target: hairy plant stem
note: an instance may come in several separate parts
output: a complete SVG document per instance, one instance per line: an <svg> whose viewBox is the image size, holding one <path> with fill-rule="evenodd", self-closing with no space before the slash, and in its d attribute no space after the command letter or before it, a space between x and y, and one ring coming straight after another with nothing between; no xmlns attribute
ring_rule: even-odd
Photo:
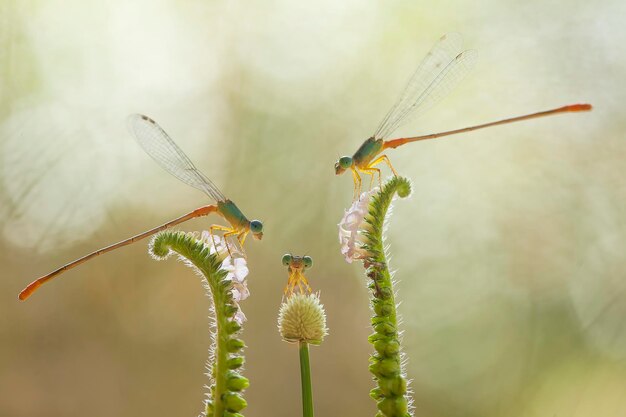
<svg viewBox="0 0 626 417"><path fill-rule="evenodd" d="M403 373L395 296L392 278L388 268L383 239L384 221L395 193L404 198L410 194L411 188L408 179L396 176L387 182L380 191L373 196L369 206L368 214L365 218L366 225L363 230L364 242L362 246L366 253L363 262L370 282L368 286L371 290L370 304L374 313L371 322L375 332L369 338L376 351L370 358L370 371L378 385L369 393L377 402L378 412L377 416L394 417L405 417L411 415L408 411L407 381Z"/></svg>
<svg viewBox="0 0 626 417"><path fill-rule="evenodd" d="M236 337L240 332L241 327L233 318L237 310L232 295L232 282L226 278L227 274L221 267L224 255L210 253L210 249L208 245L191 234L178 231L165 231L156 235L153 239L150 246L151 252L156 259L166 259L172 251L177 253L186 264L193 267L204 278L212 300L215 324L215 329L211 332L212 346L211 350L212 356L209 361L209 374L212 379L209 396L205 408L205 415L214 417L241 416L240 412L247 404L239 392L248 387L248 380L235 371L243 365L244 359L240 352L244 346L244 342Z"/></svg>

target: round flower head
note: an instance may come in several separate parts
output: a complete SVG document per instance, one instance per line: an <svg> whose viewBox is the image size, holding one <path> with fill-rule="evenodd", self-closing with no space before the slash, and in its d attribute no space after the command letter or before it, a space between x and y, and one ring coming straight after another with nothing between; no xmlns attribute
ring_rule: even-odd
<svg viewBox="0 0 626 417"><path fill-rule="evenodd" d="M350 263L354 260L362 259L367 253L362 247L364 240L359 231L368 226L364 220L368 212L369 205L372 195L378 192L378 186L369 191L362 193L358 200L353 203L350 208L346 210L343 217L338 225L339 229L339 241L341 245L341 252L347 262Z"/></svg>
<svg viewBox="0 0 626 417"><path fill-rule="evenodd" d="M296 293L288 298L281 306L279 311L278 324L279 331L283 339L288 342L305 342L311 344L319 345L327 334L325 311L319 300L319 296L315 294L300 294Z"/></svg>

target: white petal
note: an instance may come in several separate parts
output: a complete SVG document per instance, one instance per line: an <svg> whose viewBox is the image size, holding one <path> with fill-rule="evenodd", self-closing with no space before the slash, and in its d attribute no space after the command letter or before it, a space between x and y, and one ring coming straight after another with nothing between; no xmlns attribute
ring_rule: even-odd
<svg viewBox="0 0 626 417"><path fill-rule="evenodd" d="M242 325L247 319L245 315L241 309L239 308L237 312L235 313L234 320L235 321L239 324Z"/></svg>
<svg viewBox="0 0 626 417"><path fill-rule="evenodd" d="M246 260L243 258L236 258L234 266L233 271L237 280L239 281L243 281L248 274L249 273L249 269L248 269Z"/></svg>
<svg viewBox="0 0 626 417"><path fill-rule="evenodd" d="M248 298L250 294L249 290L248 290L247 286L243 285L238 285L236 284L233 288L232 290L233 298L238 302L242 301Z"/></svg>
<svg viewBox="0 0 626 417"><path fill-rule="evenodd" d="M357 201L353 202L349 209L345 210L343 217L338 225L339 231L338 236L341 247L341 253L349 264L354 260L362 258L365 253L361 246L364 242L363 237L359 232L365 225L364 219L367 214L371 197L374 193L378 191L377 187L369 191L362 193Z"/></svg>

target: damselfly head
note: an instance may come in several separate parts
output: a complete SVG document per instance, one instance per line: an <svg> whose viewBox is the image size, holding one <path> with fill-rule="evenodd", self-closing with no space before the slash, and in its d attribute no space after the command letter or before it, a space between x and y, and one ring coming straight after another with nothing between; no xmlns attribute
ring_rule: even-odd
<svg viewBox="0 0 626 417"><path fill-rule="evenodd" d="M294 256L290 254L285 254L282 258L282 264L289 267L294 270L302 270L307 269L311 267L313 263L312 257L308 256Z"/></svg>
<svg viewBox="0 0 626 417"><path fill-rule="evenodd" d="M336 175L340 175L341 174L351 167L353 163L352 157L348 156L342 156L335 164L335 171Z"/></svg>
<svg viewBox="0 0 626 417"><path fill-rule="evenodd" d="M250 230L252 233L254 238L258 240L261 240L263 236L263 225L261 221L257 220L252 220L250 223Z"/></svg>
<svg viewBox="0 0 626 417"><path fill-rule="evenodd" d="M303 272L312 266L313 262L311 256L295 256L288 253L283 256L281 261L283 265L287 267L289 278L288 282L284 290L284 295L288 297L294 294L295 290L298 289L301 294L305 294L305 292L311 293L312 291Z"/></svg>

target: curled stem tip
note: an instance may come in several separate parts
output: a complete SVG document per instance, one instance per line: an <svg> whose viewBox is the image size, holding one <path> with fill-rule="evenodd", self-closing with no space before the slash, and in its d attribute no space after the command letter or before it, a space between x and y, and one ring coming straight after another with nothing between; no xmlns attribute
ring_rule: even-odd
<svg viewBox="0 0 626 417"><path fill-rule="evenodd" d="M218 244L216 249L209 240L194 234L177 231L163 231L154 237L149 245L151 255L157 259L165 259L175 252L201 275L206 282L212 301L215 325L211 333L211 356L209 360L209 375L211 379L208 396L205 405L205 415L213 417L242 416L238 413L246 407L247 403L242 396L242 391L248 387L249 381L238 372L245 360L242 351L246 344L239 338L242 321L238 315L240 311L237 301L241 299L241 280L243 282L241 264L237 272L238 259L232 260L225 252L224 246ZM247 272L246 267L244 277Z"/></svg>

